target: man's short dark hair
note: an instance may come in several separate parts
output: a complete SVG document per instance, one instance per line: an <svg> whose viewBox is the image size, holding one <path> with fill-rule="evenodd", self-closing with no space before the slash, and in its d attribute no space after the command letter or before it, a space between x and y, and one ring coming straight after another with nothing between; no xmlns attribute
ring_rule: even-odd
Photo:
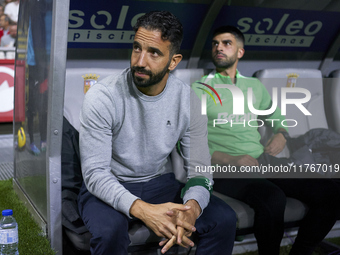
<svg viewBox="0 0 340 255"><path fill-rule="evenodd" d="M167 11L154 11L147 13L138 19L137 22L133 28L136 33L138 28L142 27L149 30L156 30L160 31L162 36L162 40L169 40L171 44L170 52L170 56L175 55L173 54L179 53L180 48L183 38L183 27L181 23L178 18L171 13Z"/></svg>
<svg viewBox="0 0 340 255"><path fill-rule="evenodd" d="M237 28L233 26L229 26L229 25L227 26L222 26L215 29L213 33L213 37L217 36L217 35L225 33L229 33L235 36L236 40L242 43L243 47L245 43L245 39L243 33Z"/></svg>

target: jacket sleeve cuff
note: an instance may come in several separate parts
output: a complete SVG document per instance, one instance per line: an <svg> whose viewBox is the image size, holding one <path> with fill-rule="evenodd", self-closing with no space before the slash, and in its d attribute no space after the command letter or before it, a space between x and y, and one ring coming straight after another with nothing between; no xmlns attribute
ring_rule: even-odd
<svg viewBox="0 0 340 255"><path fill-rule="evenodd" d="M128 218L132 219L131 215L130 214L130 209L133 203L138 199L141 199L127 191L121 196L117 204L117 210L125 214Z"/></svg>
<svg viewBox="0 0 340 255"><path fill-rule="evenodd" d="M202 215L203 211L207 206L209 202L210 198L210 194L208 190L202 186L192 186L194 187L190 187L185 193L183 199L183 201L184 205L187 201L192 199L196 201L199 205L201 209L201 213L198 218Z"/></svg>

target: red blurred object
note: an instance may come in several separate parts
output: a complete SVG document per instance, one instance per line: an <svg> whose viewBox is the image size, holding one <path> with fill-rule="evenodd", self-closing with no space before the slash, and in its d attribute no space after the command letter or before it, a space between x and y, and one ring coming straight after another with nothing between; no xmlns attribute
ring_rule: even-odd
<svg viewBox="0 0 340 255"><path fill-rule="evenodd" d="M42 94L47 91L48 87L48 79L45 79L40 85L40 90L39 90L41 94Z"/></svg>
<svg viewBox="0 0 340 255"><path fill-rule="evenodd" d="M14 103L15 107L15 122L24 122L25 120L26 99L25 95L26 95L25 87L26 71L26 64L24 60L17 60L16 63L15 87L15 99Z"/></svg>
<svg viewBox="0 0 340 255"><path fill-rule="evenodd" d="M0 60L0 122L12 122L13 120L13 110L14 103L13 105L14 95L14 60ZM25 102L25 98L23 102L24 104ZM23 93L25 92L24 90Z"/></svg>

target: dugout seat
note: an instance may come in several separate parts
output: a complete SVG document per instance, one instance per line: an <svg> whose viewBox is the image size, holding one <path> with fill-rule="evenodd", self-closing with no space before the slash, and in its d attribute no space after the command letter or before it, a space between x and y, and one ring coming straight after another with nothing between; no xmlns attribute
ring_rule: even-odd
<svg viewBox="0 0 340 255"><path fill-rule="evenodd" d="M190 85L201 78L205 75L207 71L203 69L175 69L175 70L171 72L178 78L186 83Z"/></svg>
<svg viewBox="0 0 340 255"><path fill-rule="evenodd" d="M340 133L340 104L339 100L340 96L340 68L339 70L335 70L329 74L329 77L325 79L325 84L326 82L324 89L325 95L325 99L327 98L327 100L325 100L325 106L327 119L329 125L331 129L339 133Z"/></svg>
<svg viewBox="0 0 340 255"><path fill-rule="evenodd" d="M256 72L253 76L258 78L264 85L271 96L273 88L278 88L278 107L282 108L281 103L282 88L302 88L308 90L312 96L308 102L302 104L311 115L305 115L295 104L287 104L286 111L286 118L287 122L285 124L289 126L288 129L291 137L296 137L305 133L311 129L316 128L329 128L326 119L323 97L323 78L320 70L312 69L265 69ZM262 127L259 130L261 134L263 144L265 144L272 135L270 128ZM305 97L304 93L299 92L297 93L287 93L286 98L299 100ZM289 157L287 146L284 151L279 154L278 157ZM289 120L294 120L298 123L295 127L290 127L296 124L295 122Z"/></svg>
<svg viewBox="0 0 340 255"><path fill-rule="evenodd" d="M118 74L124 70L122 69L88 68L70 68L66 70L65 90L64 99L64 116L77 131L79 131L80 123L79 117L83 100L85 95L84 91L85 83L90 84L91 82L94 83L112 74Z"/></svg>

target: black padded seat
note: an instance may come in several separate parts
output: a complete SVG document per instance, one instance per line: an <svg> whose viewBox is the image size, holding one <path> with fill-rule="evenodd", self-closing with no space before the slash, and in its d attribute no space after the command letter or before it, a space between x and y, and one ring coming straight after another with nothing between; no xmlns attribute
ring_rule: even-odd
<svg viewBox="0 0 340 255"><path fill-rule="evenodd" d="M340 101L339 103L340 95L340 68L339 70L335 70L333 71L329 74L329 78L325 79L326 83L324 90L325 94L325 98L328 98L325 101L326 114L328 123L329 124L331 129L339 133L340 133Z"/></svg>

